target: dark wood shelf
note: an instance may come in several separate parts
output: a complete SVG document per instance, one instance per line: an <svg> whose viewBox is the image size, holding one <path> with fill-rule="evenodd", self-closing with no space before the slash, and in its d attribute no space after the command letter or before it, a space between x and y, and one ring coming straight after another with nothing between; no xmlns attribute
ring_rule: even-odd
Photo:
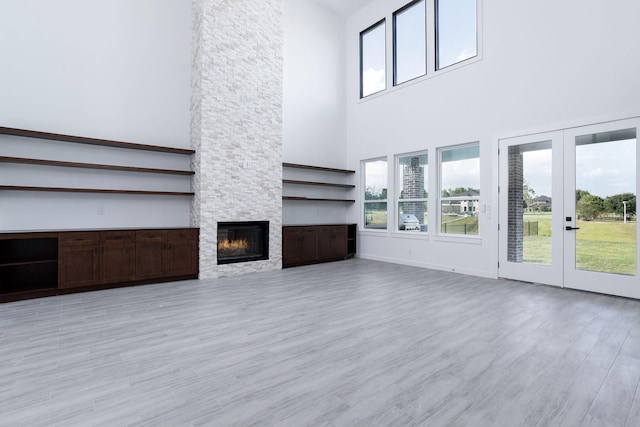
<svg viewBox="0 0 640 427"><path fill-rule="evenodd" d="M0 162L12 163L29 164L48 166L82 168L108 170L138 172L164 174L187 175L194 175L196 172L191 171L164 169L148 168L98 164L72 162L24 158L0 156Z"/></svg>
<svg viewBox="0 0 640 427"><path fill-rule="evenodd" d="M321 198L314 198L304 197L286 196L282 196L282 200L297 201L310 201L333 202L342 202L355 203L355 199L343 199Z"/></svg>
<svg viewBox="0 0 640 427"><path fill-rule="evenodd" d="M308 165L289 163L283 163L282 165L283 167L304 169L320 171L325 172L332 172L346 174L353 174L356 172L353 170L348 170L333 168L322 167L318 166Z"/></svg>
<svg viewBox="0 0 640 427"><path fill-rule="evenodd" d="M6 186L0 186L0 190L19 191L29 191L52 192L88 193L126 194L145 195L181 196L194 196L194 192L177 192L157 191L135 190L125 190L103 189L70 188L52 187L15 186Z"/></svg>
<svg viewBox="0 0 640 427"><path fill-rule="evenodd" d="M319 186L324 186L350 189L355 188L355 185L347 184L329 183L323 182L303 181L297 180L283 179L282 182L286 184L308 185Z"/></svg>
<svg viewBox="0 0 640 427"><path fill-rule="evenodd" d="M58 291L57 287L48 285L44 285L40 286L33 286L29 287L21 286L18 287L10 286L3 287L0 293L0 303L11 302L35 298L48 297L57 295Z"/></svg>
<svg viewBox="0 0 640 427"><path fill-rule="evenodd" d="M92 138L69 135L44 132L4 127L0 127L0 134L39 139L51 140L84 144L130 149L170 153L175 154L190 155L196 152L190 149L186 149L134 143Z"/></svg>
<svg viewBox="0 0 640 427"><path fill-rule="evenodd" d="M18 262L0 263L0 268L3 267L17 266L26 265L42 264L51 263L56 263L59 261L56 259L45 259L47 260L42 260L24 261Z"/></svg>

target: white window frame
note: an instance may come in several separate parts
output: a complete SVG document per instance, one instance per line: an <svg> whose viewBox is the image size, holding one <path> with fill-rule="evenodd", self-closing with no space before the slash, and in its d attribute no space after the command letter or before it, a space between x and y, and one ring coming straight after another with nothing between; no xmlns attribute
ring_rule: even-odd
<svg viewBox="0 0 640 427"><path fill-rule="evenodd" d="M394 216L389 214L389 199L390 195L389 180L389 162L387 156L381 156L383 157L372 158L361 161L361 191L362 205L360 211L360 218L361 230L379 233L380 232L387 232L389 229L389 218ZM382 161L386 162L387 168L386 179L387 199L366 200L367 183L366 168L367 163L375 162ZM387 215L386 224L384 228L379 228L367 227L366 217L366 212L365 208L367 204L372 204L374 203L385 203Z"/></svg>
<svg viewBox="0 0 640 427"><path fill-rule="evenodd" d="M387 31L386 18L382 18L382 19L363 30L359 34L359 85L360 99L364 99L374 95L379 94L387 89L388 72L387 37ZM382 26L384 34L384 50L385 54L384 65L384 87L376 91L365 94L364 91L364 57L363 53L364 41L364 36L378 28Z"/></svg>
<svg viewBox="0 0 640 427"><path fill-rule="evenodd" d="M476 18L475 55L440 67L440 48L439 25L439 19L438 2L447 0L431 0L433 3L434 11L433 15L434 29L434 41L433 48L435 65L435 71L438 72L474 59L479 55L480 47L479 38L480 40L480 34L479 30L480 26L480 12L481 0L475 0L476 4L475 18Z"/></svg>
<svg viewBox="0 0 640 427"><path fill-rule="evenodd" d="M480 187L478 190L480 194L477 196L461 196L443 197L442 194L442 168L442 157L444 152L472 147L478 147L478 161L481 166L480 144L478 140L476 142L440 147L437 150L438 183L437 184L437 205L436 210L437 218L433 225L437 227L435 234L446 239L478 239L481 235L480 219L481 199L482 193ZM474 200L473 208L474 207L475 215L478 219L478 230L477 234L444 233L442 230L442 201L455 201L460 200L460 202ZM479 171L479 179L481 179L481 171Z"/></svg>
<svg viewBox="0 0 640 427"><path fill-rule="evenodd" d="M358 43L358 68L359 72L358 81L358 103L368 102L379 97L411 86L439 76L444 73L451 72L459 68L469 66L483 59L483 0L476 0L476 55L440 69L437 68L436 23L437 19L436 12L436 0L426 0L426 23L425 27L426 35L426 74L395 85L396 78L395 65L394 14L414 2L408 0L403 7L390 10L377 22L358 33L360 36L384 20L386 29L386 39L385 44L387 45L385 65L385 89L362 97L362 49L361 42ZM389 21L392 25L386 25Z"/></svg>
<svg viewBox="0 0 640 427"><path fill-rule="evenodd" d="M428 32L427 9L427 4L429 0L412 0L401 8L393 12L392 17L392 42L393 50L392 54L393 86L398 86L412 81L426 75L428 71L428 45L427 36ZM398 56L397 47L398 43L397 36L398 25L397 21L397 17L403 13L416 6L421 2L424 3L425 14L424 17L424 29L425 27L424 40L425 47L424 56L424 73L409 78L402 81L398 81Z"/></svg>
<svg viewBox="0 0 640 427"><path fill-rule="evenodd" d="M394 231L405 234L406 233L419 233L425 236L428 232L428 222L426 229L408 231L408 230L400 230L400 212L399 205L403 202L423 202L427 203L427 213L429 212L428 203L428 196L423 198L400 198L402 193L400 188L403 183L399 181L399 174L401 169L400 160L401 158L424 155L427 160L425 164L427 170L425 174L426 187L425 189L428 195L429 172L428 171L429 164L428 159L428 149L408 153L404 153L395 155L394 186L395 203L394 207L395 213L395 226Z"/></svg>

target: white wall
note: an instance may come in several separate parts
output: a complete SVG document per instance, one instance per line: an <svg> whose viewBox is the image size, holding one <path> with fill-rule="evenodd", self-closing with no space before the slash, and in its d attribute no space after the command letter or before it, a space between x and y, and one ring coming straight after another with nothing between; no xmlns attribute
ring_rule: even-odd
<svg viewBox="0 0 640 427"><path fill-rule="evenodd" d="M636 22L640 12L640 3L634 0L606 3L590 0L515 2L504 0L485 1L482 16L482 59L443 73L423 78L406 86L391 89L365 100L359 100L358 42L359 32L387 16L387 41L391 44L391 13L408 1L378 1L349 18L347 25L347 167L359 169L360 160L387 155L392 167L393 155L428 148L430 168L436 167L436 148L479 140L481 152L481 203L491 210L480 215L480 239L464 243L431 235L428 239L407 238L396 233L364 231L359 234L360 256L490 276L497 276L497 228L498 196L497 145L498 136L513 136L535 131L551 130L610 119L640 115L640 57L633 52L640 52L640 28ZM351 220L360 220L361 206L359 202L350 212ZM437 194L436 182L430 182L429 194ZM434 213L435 201L430 201L430 210Z"/></svg>
<svg viewBox="0 0 640 427"><path fill-rule="evenodd" d="M285 162L309 164L330 167L343 168L345 164L346 148L346 123L345 94L346 83L344 78L345 60L344 36L345 32L345 20L328 8L311 0L285 0L284 11L284 54L283 141L283 158Z"/></svg>
<svg viewBox="0 0 640 427"><path fill-rule="evenodd" d="M0 126L185 148L189 147L189 116L191 40L191 3L180 0L112 0L105 2L90 2L82 0L25 0L0 2L0 44L2 77L0 81ZM169 198L51 193L21 193L2 191L0 195L0 229L25 229L160 226L189 225L189 198ZM64 143L31 141L21 138L1 136L0 155L16 155L98 163L131 164L135 166L189 168L189 160L122 150L90 148ZM151 180L147 177L93 171L29 167L0 164L2 183L88 187L104 182L104 187L125 188L136 186L146 189L178 187L189 192L189 182L156 176ZM100 206L105 215L97 215Z"/></svg>
<svg viewBox="0 0 640 427"><path fill-rule="evenodd" d="M338 168L345 168L346 160L345 49L345 19L327 7L312 0L285 0L284 15L284 86L283 109L283 162ZM348 203L283 201L283 224L345 223ZM334 198L353 198L353 192L338 191L325 188L302 187L284 184L284 195ZM285 178L295 179L342 182L340 176L285 170Z"/></svg>

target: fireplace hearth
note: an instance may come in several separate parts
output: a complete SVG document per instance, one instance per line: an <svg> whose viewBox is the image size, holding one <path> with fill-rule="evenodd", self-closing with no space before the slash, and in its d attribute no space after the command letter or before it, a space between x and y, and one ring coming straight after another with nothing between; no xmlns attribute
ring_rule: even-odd
<svg viewBox="0 0 640 427"><path fill-rule="evenodd" d="M225 264L254 261L269 259L269 221L254 221L252 222L222 222L218 223L217 264Z"/></svg>

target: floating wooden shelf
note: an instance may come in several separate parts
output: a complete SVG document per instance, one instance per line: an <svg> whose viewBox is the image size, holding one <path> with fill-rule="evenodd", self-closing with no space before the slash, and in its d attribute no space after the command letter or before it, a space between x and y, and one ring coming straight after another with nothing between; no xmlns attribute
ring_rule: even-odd
<svg viewBox="0 0 640 427"><path fill-rule="evenodd" d="M82 168L108 170L139 172L164 174L187 175L193 175L196 173L192 171L149 168L147 168L98 164L82 163L74 162L47 160L12 157L0 156L0 162L41 165L48 166L65 167Z"/></svg>
<svg viewBox="0 0 640 427"><path fill-rule="evenodd" d="M16 266L29 265L41 264L52 263L56 263L59 261L56 259L44 259L46 260L25 261L18 262L14 262L0 263L0 267Z"/></svg>
<svg viewBox="0 0 640 427"><path fill-rule="evenodd" d="M130 149L170 153L188 155L194 154L195 150L169 147L132 143L101 139L76 136L20 129L4 127L0 127L0 134L39 139L52 140L84 144L104 146Z"/></svg>
<svg viewBox="0 0 640 427"><path fill-rule="evenodd" d="M104 189L69 188L53 187L16 186L4 186L0 186L0 190L19 191L59 192L82 193L97 193L120 194L151 195L176 196L193 196L194 192L176 192L158 191L136 190L126 190Z"/></svg>
<svg viewBox="0 0 640 427"><path fill-rule="evenodd" d="M325 172L332 172L346 174L353 174L356 172L353 170L348 170L332 168L322 167L318 166L306 165L290 163L282 163L283 167L304 169L320 171Z"/></svg>
<svg viewBox="0 0 640 427"><path fill-rule="evenodd" d="M312 186L318 186L340 188L346 190L350 190L355 188L355 185L343 183L310 181L289 179L282 179L283 184L290 184ZM348 170L308 165L289 163L283 163L283 168L295 168L319 172L328 172L344 174L352 174L356 172L352 170ZM323 197L309 197L291 196L283 195L281 199L291 201L304 201L327 202L334 202L353 203L356 201L352 199L322 198Z"/></svg>
<svg viewBox="0 0 640 427"><path fill-rule="evenodd" d="M323 186L343 188L355 188L355 185L347 184L330 183L324 182L303 181L297 180L283 179L282 182L286 184L310 185L317 186Z"/></svg>
<svg viewBox="0 0 640 427"><path fill-rule="evenodd" d="M343 199L321 198L300 197L294 196L282 196L282 200L297 201L311 201L334 202L343 202L354 203L355 201L356 200L350 199Z"/></svg>

